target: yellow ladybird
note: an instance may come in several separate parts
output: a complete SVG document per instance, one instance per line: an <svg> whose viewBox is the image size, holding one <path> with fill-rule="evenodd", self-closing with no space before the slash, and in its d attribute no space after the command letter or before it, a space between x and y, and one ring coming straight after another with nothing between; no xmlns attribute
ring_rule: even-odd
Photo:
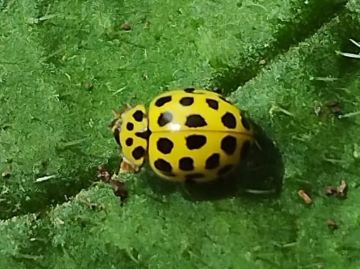
<svg viewBox="0 0 360 269"><path fill-rule="evenodd" d="M115 138L122 148L123 161L121 166L131 168L126 170L138 171L146 159L155 173L166 180L182 182L189 180L200 182L205 182L224 177L239 164L243 153L253 140L253 133L252 128L239 109L219 94L211 91L191 88L186 89L169 91L158 96L151 102L147 113L144 105L135 106L118 115L114 121L113 130Z"/></svg>

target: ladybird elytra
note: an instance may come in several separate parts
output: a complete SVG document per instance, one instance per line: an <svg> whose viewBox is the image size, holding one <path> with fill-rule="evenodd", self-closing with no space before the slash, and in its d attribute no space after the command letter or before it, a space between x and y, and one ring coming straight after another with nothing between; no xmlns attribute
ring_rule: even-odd
<svg viewBox="0 0 360 269"><path fill-rule="evenodd" d="M123 162L127 162L136 172L143 164L146 157L153 171L162 178L172 181L183 182L189 180L200 182L205 182L224 177L236 167L240 162L244 151L254 139L252 127L246 120L239 109L228 101L221 95L215 92L199 89L188 88L184 90L177 89L163 93L154 98L150 103L147 115L144 105L138 105L123 112L114 126L113 131L117 129L118 139L122 148Z"/></svg>

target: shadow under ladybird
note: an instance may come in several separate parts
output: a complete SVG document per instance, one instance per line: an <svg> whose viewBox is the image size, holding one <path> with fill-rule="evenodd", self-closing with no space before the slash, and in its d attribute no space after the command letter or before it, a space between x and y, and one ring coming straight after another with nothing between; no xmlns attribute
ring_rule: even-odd
<svg viewBox="0 0 360 269"><path fill-rule="evenodd" d="M215 200L238 195L243 194L260 197L266 197L279 195L281 191L284 172L284 167L280 152L271 139L267 136L262 128L255 123L251 122L254 128L255 132L256 143L251 144L248 148L241 162L235 170L225 178L220 179L212 182L200 184L188 181L182 191L184 198L191 200Z"/></svg>

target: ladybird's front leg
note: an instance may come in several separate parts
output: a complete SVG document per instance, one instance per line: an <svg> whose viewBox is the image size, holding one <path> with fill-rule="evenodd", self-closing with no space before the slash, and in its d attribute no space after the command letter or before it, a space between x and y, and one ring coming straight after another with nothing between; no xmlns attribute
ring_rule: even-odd
<svg viewBox="0 0 360 269"><path fill-rule="evenodd" d="M120 165L120 168L119 173L137 173L140 169L140 167L134 164L129 161L124 157L122 157L122 161Z"/></svg>

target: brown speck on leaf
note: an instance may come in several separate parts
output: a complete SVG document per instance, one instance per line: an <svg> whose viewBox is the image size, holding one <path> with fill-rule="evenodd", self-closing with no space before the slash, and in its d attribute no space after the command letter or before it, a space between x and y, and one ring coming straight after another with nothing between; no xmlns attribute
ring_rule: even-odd
<svg viewBox="0 0 360 269"><path fill-rule="evenodd" d="M346 184L345 180L342 180L340 185L337 188L338 196L341 197L346 197L347 192L348 188L347 183Z"/></svg>
<svg viewBox="0 0 360 269"><path fill-rule="evenodd" d="M124 202L127 197L128 197L128 192L125 183L118 180L111 180L110 183L112 187L114 194L119 197L121 202Z"/></svg>
<svg viewBox="0 0 360 269"><path fill-rule="evenodd" d="M325 189L325 191L326 195L331 196L329 195L333 195L337 193L337 188L333 186L327 186Z"/></svg>
<svg viewBox="0 0 360 269"><path fill-rule="evenodd" d="M114 174L112 177L108 169L105 165L99 165L97 169L97 178L106 183L111 185L113 192L115 196L120 197L120 202L123 203L128 196L128 192L125 183L117 179L118 177Z"/></svg>
<svg viewBox="0 0 360 269"><path fill-rule="evenodd" d="M327 186L325 189L325 191L326 195L331 196L333 195L339 198L346 198L348 188L347 184L345 180L342 180L339 186L335 187L336 186Z"/></svg>
<svg viewBox="0 0 360 269"><path fill-rule="evenodd" d="M109 182L111 178L111 175L107 168L103 165L99 165L97 169L97 179L98 177L101 181L105 182Z"/></svg>
<svg viewBox="0 0 360 269"><path fill-rule="evenodd" d="M298 196L303 200L305 204L310 204L312 203L312 199L311 198L305 191L301 189L301 190L298 191Z"/></svg>
<svg viewBox="0 0 360 269"><path fill-rule="evenodd" d="M121 24L120 28L125 31L130 31L131 30L131 26L130 25L128 22L123 22L125 23Z"/></svg>
<svg viewBox="0 0 360 269"><path fill-rule="evenodd" d="M338 117L339 116L343 114L343 113L340 103L337 101L329 101L331 102L327 102L326 105L329 109L331 113Z"/></svg>
<svg viewBox="0 0 360 269"><path fill-rule="evenodd" d="M334 230L338 229L339 227L335 220L331 219L328 219L326 222L327 225L329 229Z"/></svg>

